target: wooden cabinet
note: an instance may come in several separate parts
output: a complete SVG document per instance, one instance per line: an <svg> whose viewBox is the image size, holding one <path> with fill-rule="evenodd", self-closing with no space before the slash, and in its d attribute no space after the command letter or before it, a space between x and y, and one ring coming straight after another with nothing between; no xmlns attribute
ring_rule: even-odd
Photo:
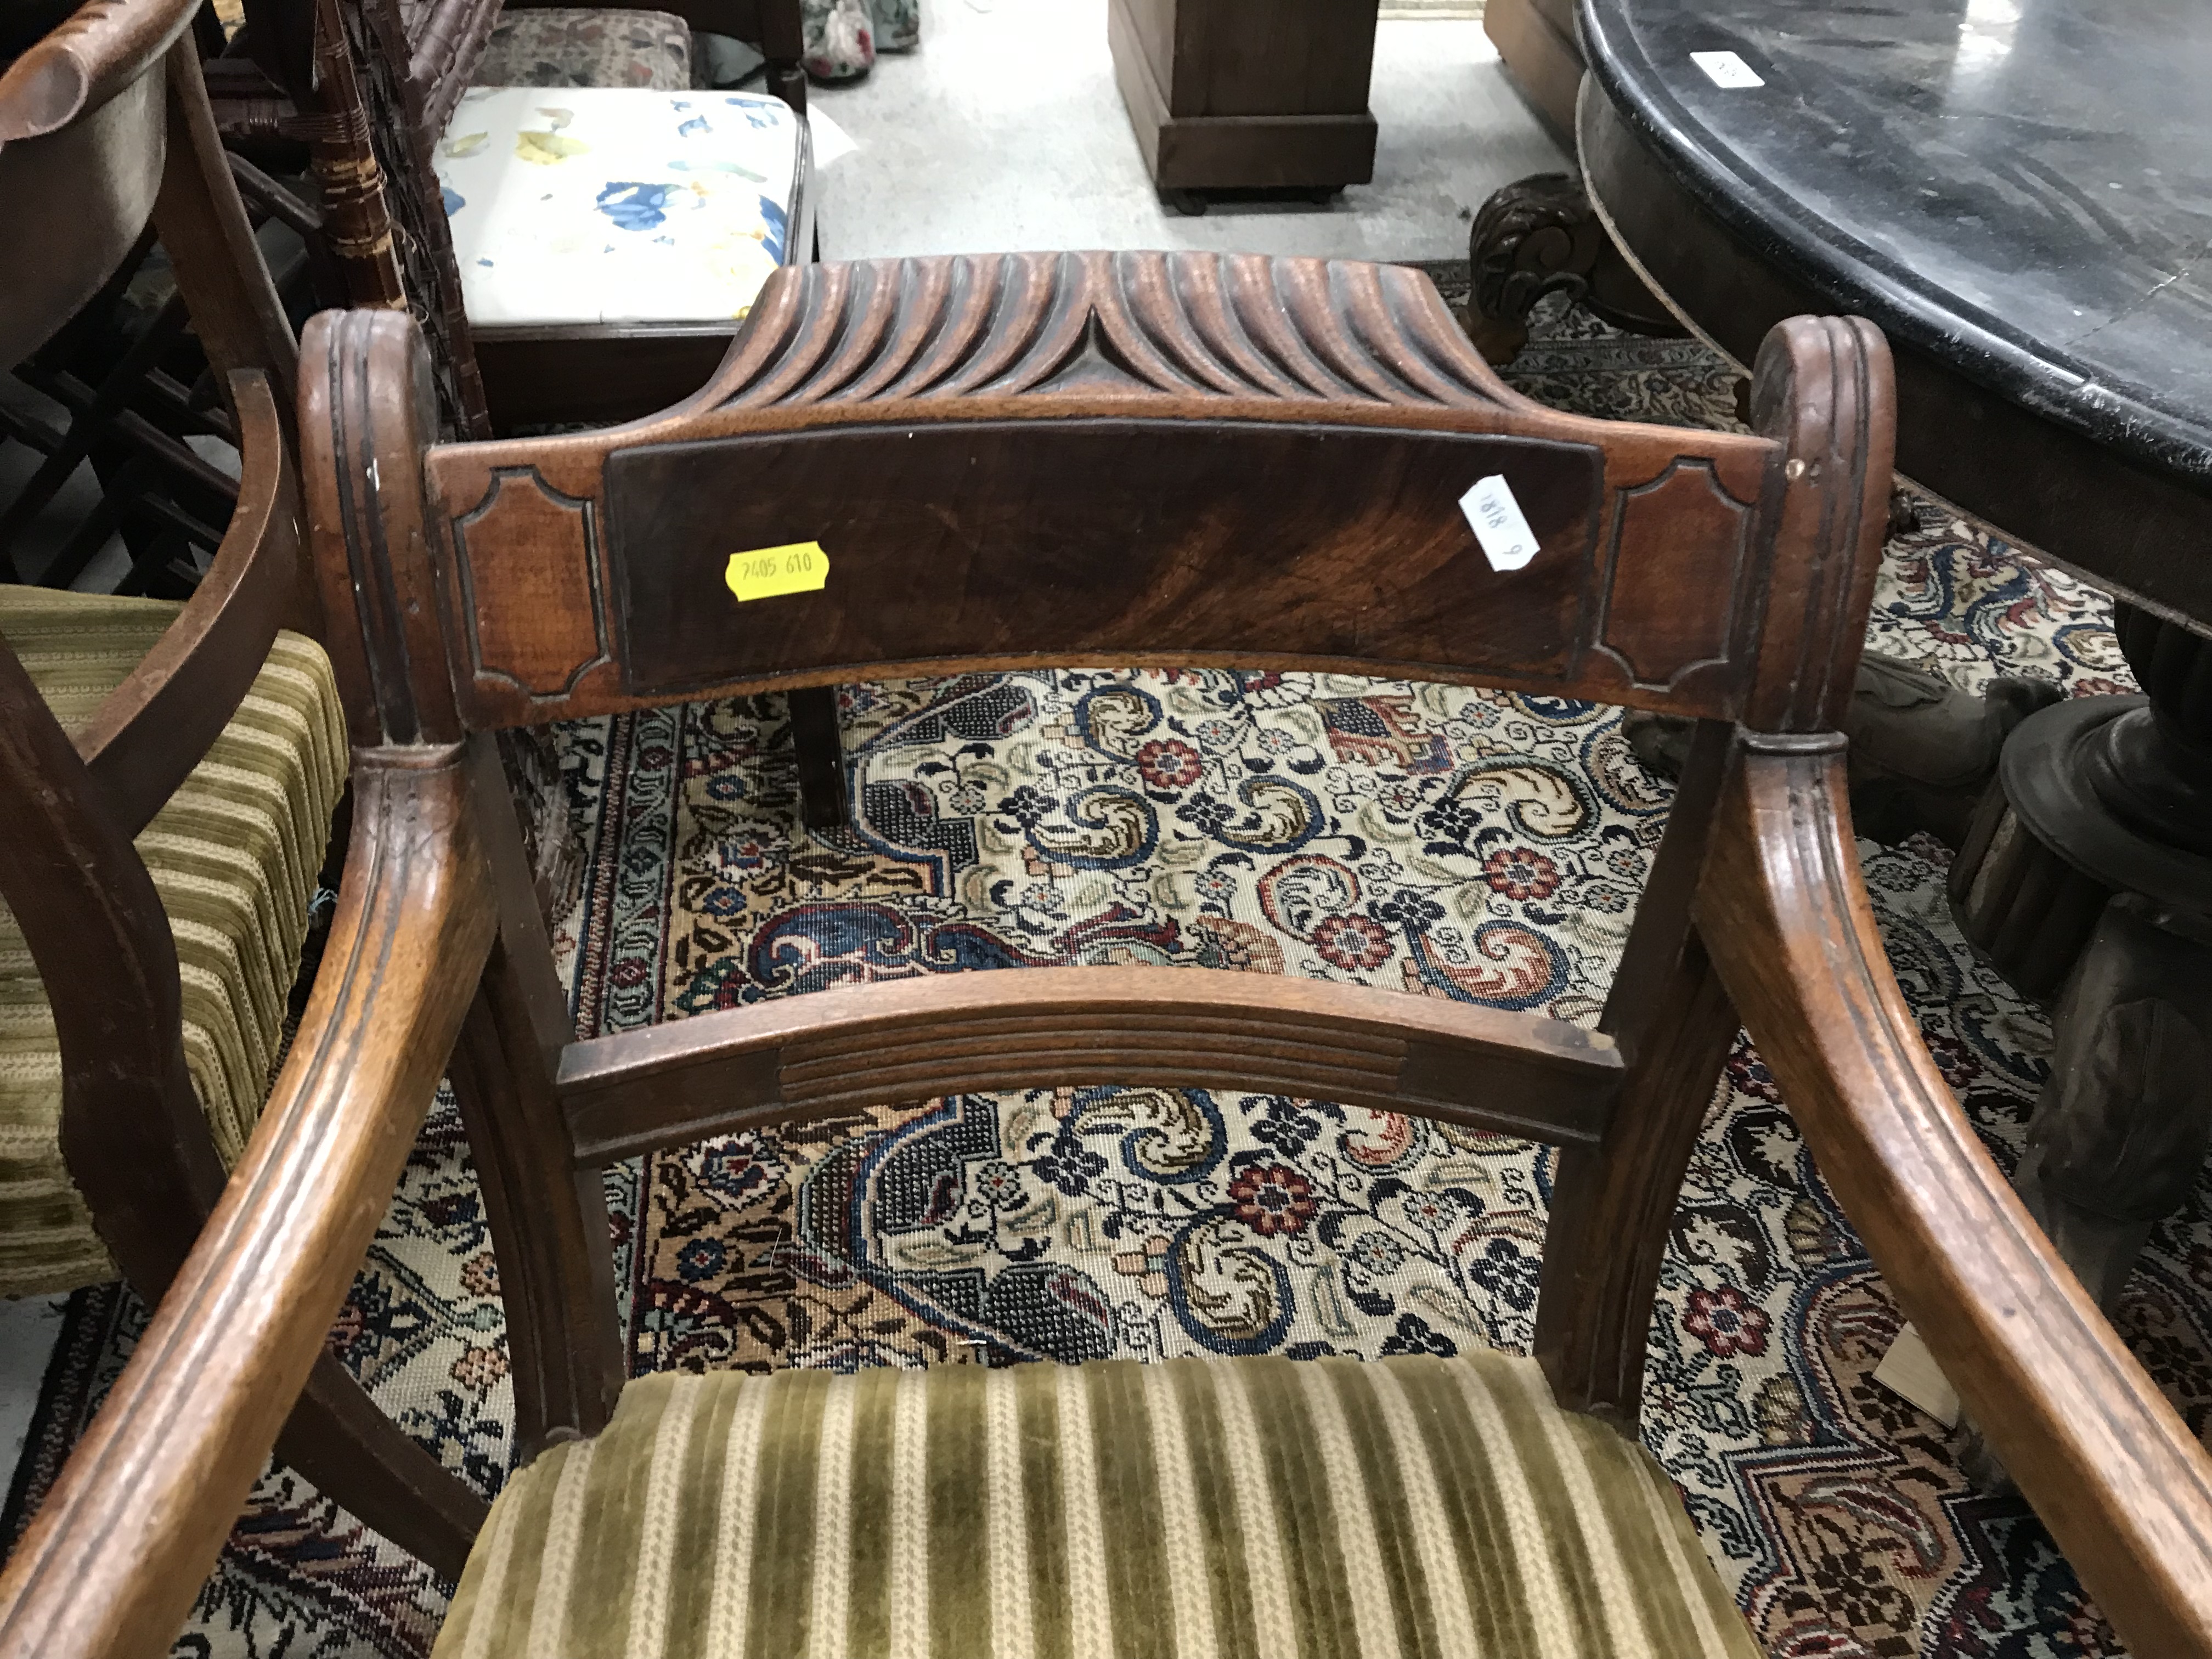
<svg viewBox="0 0 2212 1659"><path fill-rule="evenodd" d="M1367 106L1378 0L1109 0L1109 42L1121 95L1156 185L1170 192L1252 187L1334 189L1372 179L1376 127Z"/></svg>

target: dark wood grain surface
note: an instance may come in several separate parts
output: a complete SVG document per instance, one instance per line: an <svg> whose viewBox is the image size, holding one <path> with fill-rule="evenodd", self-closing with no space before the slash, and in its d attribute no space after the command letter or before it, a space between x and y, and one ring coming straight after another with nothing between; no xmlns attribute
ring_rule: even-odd
<svg viewBox="0 0 2212 1659"><path fill-rule="evenodd" d="M1272 654L1316 666L1398 662L1422 678L1563 678L1584 647L1603 496L1603 454L1594 447L1453 433L1417 434L1256 422L1183 429L1173 423L1089 419L1020 430L1002 422L848 428L630 448L609 459L606 554L629 696L652 696L817 670L851 678L859 666L1022 658L1202 665L1226 661L1223 643L1264 628ZM831 583L868 604L832 592L736 604L723 578L733 552L817 540L830 557ZM1548 554L1521 571L1490 571L1456 503L1478 478L1503 474ZM1686 652L1639 641L1660 684L1686 663L1725 655L1723 637ZM490 513L456 534L457 556L474 566L478 533L503 527ZM566 689L543 681L522 688L537 696ZM1342 512L1346 489L1359 491L1362 510ZM484 641L486 672L500 662Z"/></svg>
<svg viewBox="0 0 2212 1659"><path fill-rule="evenodd" d="M1759 600L1749 550L1779 453L1761 438L1586 422L1543 410L1498 382L1418 272L1320 262L1131 255L1038 255L823 266L779 273L716 380L676 411L612 433L434 451L446 603L470 660L459 690L472 722L519 723L631 707L664 695L835 683L874 665L902 673L1051 660L1347 668L1556 690L1723 715L1740 707ZM823 592L739 603L721 583L732 553L818 539L832 570ZM1525 570L1492 570L1456 501L1480 477L1504 476L1544 546ZM1712 597L1686 617L1670 581Z"/></svg>
<svg viewBox="0 0 2212 1659"><path fill-rule="evenodd" d="M1377 128L1368 106L1376 17L1374 0L1109 0L1108 41L1123 101L1153 182L1164 190L1308 186L1333 189L1371 179Z"/></svg>

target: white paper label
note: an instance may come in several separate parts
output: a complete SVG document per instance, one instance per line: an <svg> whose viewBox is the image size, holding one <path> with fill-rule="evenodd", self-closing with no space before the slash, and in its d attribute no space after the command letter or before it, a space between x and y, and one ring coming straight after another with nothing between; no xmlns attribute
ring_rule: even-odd
<svg viewBox="0 0 2212 1659"><path fill-rule="evenodd" d="M1516 570L1527 566L1539 550L1539 543L1503 475L1494 475L1480 479L1458 501L1491 566L1498 571Z"/></svg>
<svg viewBox="0 0 2212 1659"><path fill-rule="evenodd" d="M1764 85L1763 79L1737 54L1730 50L1691 52L1691 58L1717 87L1729 89L1757 88Z"/></svg>

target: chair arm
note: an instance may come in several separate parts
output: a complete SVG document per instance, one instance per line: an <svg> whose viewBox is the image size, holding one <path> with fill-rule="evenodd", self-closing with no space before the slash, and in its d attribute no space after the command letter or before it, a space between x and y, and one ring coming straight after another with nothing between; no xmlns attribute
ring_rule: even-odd
<svg viewBox="0 0 2212 1659"><path fill-rule="evenodd" d="M239 413L242 474L236 507L212 563L194 594L145 658L102 702L76 742L88 769L105 788L128 836L141 831L200 761L235 712L261 669L282 620L299 605L302 580L297 477L268 377L259 371L239 371L229 376L233 401Z"/></svg>
<svg viewBox="0 0 2212 1659"><path fill-rule="evenodd" d="M2029 1217L1972 1130L1929 1054L1887 964L1855 859L1840 738L1749 738L1723 796L1698 899L1699 931L1822 1171L1881 1271L1978 1424L2133 1653L2142 1656L2212 1654L2212 1456L2208 1456Z"/></svg>
<svg viewBox="0 0 2212 1659"><path fill-rule="evenodd" d="M56 131L98 106L143 74L185 29L199 0L91 0L16 58L0 76L0 144Z"/></svg>
<svg viewBox="0 0 2212 1659"><path fill-rule="evenodd" d="M306 1017L242 1163L115 1387L0 1577L0 1655L10 1659L125 1659L166 1655L307 1376L377 1227L434 1091L489 948L495 925L488 864L477 839L459 747L365 750L356 757L356 822L335 927Z"/></svg>

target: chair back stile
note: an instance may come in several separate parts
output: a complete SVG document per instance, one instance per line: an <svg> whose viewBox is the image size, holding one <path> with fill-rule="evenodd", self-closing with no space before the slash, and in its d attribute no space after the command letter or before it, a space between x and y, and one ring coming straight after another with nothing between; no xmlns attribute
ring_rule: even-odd
<svg viewBox="0 0 2212 1659"><path fill-rule="evenodd" d="M1710 875L1708 847L1741 730L1762 731L1770 746L1834 749L1864 631L1884 528L1895 431L1886 342L1859 319L1797 319L1776 332L1758 361L1752 408L1756 428L1779 446L1783 459L1766 508L1771 538L1757 659L1737 724L1700 720L1662 843L1598 1026L1620 1044L1627 1071L1605 1142L1598 1148L1562 1147L1541 1272L1534 1347L1561 1403L1595 1412L1634 1430L1656 1285L1675 1206L1707 1104L1742 1020L1692 920Z"/></svg>
<svg viewBox="0 0 2212 1659"><path fill-rule="evenodd" d="M167 168L152 219L183 292L189 295L191 327L220 384L234 371L255 368L269 375L281 425L289 436L296 410L297 342L231 172L210 106L202 64L197 50L171 52L168 60L167 144L186 164Z"/></svg>
<svg viewBox="0 0 2212 1659"><path fill-rule="evenodd" d="M1633 1423L1656 1267L1684 1164L1738 1019L1696 940L1691 908L1735 724L1756 705L1782 729L1818 729L1848 680L1860 633L1888 453L1880 397L1841 410L1804 394L1816 381L1879 391L1887 362L1863 325L1804 322L1779 331L1761 363L1766 412L1757 436L1635 427L1561 416L1507 392L1474 356L1424 278L1385 268L1190 256L1042 255L815 267L778 276L714 383L654 420L567 437L434 447L422 349L403 320L360 313L313 325L302 423L310 514L326 605L358 615L331 642L365 744L458 742L467 733L707 696L975 666L1136 663L1329 670L1506 686L1680 711L1704 725L1600 1029L1354 987L1135 968L1062 968L862 986L704 1015L645 1032L572 1043L537 918L514 902L454 1070L501 1254L517 1384L518 1456L603 1425L623 1377L611 1301L576 1292L608 1274L599 1164L708 1133L940 1093L1088 1083L1241 1085L1415 1113L1561 1145L1537 1344L1562 1402ZM811 543L829 564L820 592L740 602L726 583L732 554ZM1518 568L1492 568L1458 500L1482 478L1502 478L1541 549Z"/></svg>

